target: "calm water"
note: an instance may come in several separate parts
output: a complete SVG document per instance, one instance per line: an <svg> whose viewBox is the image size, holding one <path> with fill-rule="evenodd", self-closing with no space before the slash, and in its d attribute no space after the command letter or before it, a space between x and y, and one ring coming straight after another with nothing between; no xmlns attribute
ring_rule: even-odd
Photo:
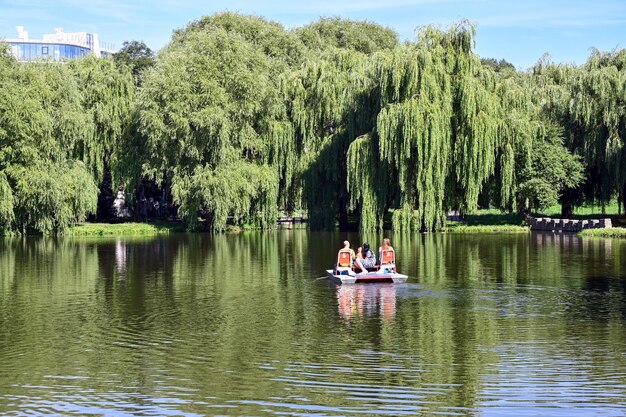
<svg viewBox="0 0 626 417"><path fill-rule="evenodd" d="M356 243L361 236L299 230L214 236L197 235L137 240L18 239L0 241L0 415L94 415L117 416L285 415L302 416L373 415L550 416L626 416L626 242L615 240L582 240L574 236L534 235L392 235L400 271L411 276L407 285L373 284L340 287L320 278L346 236ZM380 237L368 236L370 242L380 243Z"/></svg>

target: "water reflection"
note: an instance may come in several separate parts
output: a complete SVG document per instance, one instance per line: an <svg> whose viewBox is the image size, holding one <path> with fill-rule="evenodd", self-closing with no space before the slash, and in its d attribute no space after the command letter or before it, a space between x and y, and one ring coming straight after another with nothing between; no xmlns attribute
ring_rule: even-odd
<svg viewBox="0 0 626 417"><path fill-rule="evenodd" d="M337 244L347 237L343 234L286 230L273 233L245 233L233 235L187 235L145 239L26 239L0 240L0 414L5 415L299 415L433 415L570 415L582 409L589 415L621 415L626 409L626 284L625 273L626 245L623 241L587 240L567 235L535 234L516 236L392 235L400 270L410 276L410 283L334 286L317 279L335 257ZM350 241L380 239L351 234Z"/></svg>
<svg viewBox="0 0 626 417"><path fill-rule="evenodd" d="M115 243L115 256L117 271L118 275L122 278L124 277L126 270L126 257L127 259L126 245L125 241L121 239L117 239Z"/></svg>
<svg viewBox="0 0 626 417"><path fill-rule="evenodd" d="M396 285L390 283L388 284L367 284L341 285L337 286L337 299L340 317L349 321L352 317L372 316L378 313L383 320L394 319L396 312Z"/></svg>

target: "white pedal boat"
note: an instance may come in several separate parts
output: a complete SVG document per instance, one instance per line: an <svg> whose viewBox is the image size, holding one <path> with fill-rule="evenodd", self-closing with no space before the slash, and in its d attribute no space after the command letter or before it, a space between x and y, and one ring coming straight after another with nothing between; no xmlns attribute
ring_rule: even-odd
<svg viewBox="0 0 626 417"><path fill-rule="evenodd" d="M351 271L347 273L349 271L340 271L343 273L337 274L331 268L330 270L326 270L328 278L339 284L352 284L357 283L380 282L384 282L403 283L407 281L408 277L407 275L391 272L382 272L378 271L372 272L355 274L355 273Z"/></svg>

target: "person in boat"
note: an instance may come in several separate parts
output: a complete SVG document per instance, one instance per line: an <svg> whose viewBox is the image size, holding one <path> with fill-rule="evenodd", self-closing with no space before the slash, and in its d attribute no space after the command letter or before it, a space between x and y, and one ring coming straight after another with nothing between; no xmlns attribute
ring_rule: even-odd
<svg viewBox="0 0 626 417"><path fill-rule="evenodd" d="M354 252L350 247L349 241L345 240L343 243L344 247L339 250L337 264L335 269L336 273L340 268L346 269L353 269L354 261L357 257Z"/></svg>
<svg viewBox="0 0 626 417"><path fill-rule="evenodd" d="M390 239L388 238L384 238L382 244L379 248L378 255L379 253L379 259L382 263L382 255L383 251L388 250L394 250L391 245L390 243Z"/></svg>
<svg viewBox="0 0 626 417"><path fill-rule="evenodd" d="M390 271L395 271L395 251L390 243L390 239L384 238L381 246L378 251L379 255L380 269L382 273L386 269ZM383 254L387 254L388 258L386 260ZM390 251L393 253L389 254L389 252Z"/></svg>
<svg viewBox="0 0 626 417"><path fill-rule="evenodd" d="M348 240L345 240L343 243L344 246L342 250L345 251L349 251L351 258L353 261L357 258L356 257L354 250L350 248L350 244Z"/></svg>
<svg viewBox="0 0 626 417"><path fill-rule="evenodd" d="M364 243L361 250L360 254L355 261L355 265L361 269L361 273L368 273L367 269L375 267L376 263L376 258L368 243Z"/></svg>

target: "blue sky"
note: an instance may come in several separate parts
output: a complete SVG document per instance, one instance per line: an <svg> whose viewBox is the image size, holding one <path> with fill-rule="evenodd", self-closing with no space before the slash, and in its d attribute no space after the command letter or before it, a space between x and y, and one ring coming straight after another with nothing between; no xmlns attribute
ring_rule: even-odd
<svg viewBox="0 0 626 417"><path fill-rule="evenodd" d="M234 0L191 1L163 0L65 0L55 1L33 0L0 0L0 37L9 38L16 37L15 25L24 25L31 38L40 38L43 33L53 33L55 27L62 26L66 32L83 31L99 34L101 41L112 43L119 48L124 40L144 40L152 49L159 49L169 41L172 31L202 16L226 10L259 15L279 22L288 27L300 26L323 16L340 16L353 19L373 21L390 27L397 31L402 40L414 39L414 28L428 24L436 24L445 27L465 17L477 24L476 52L483 57L505 58L521 69L529 68L547 51L556 62L584 63L592 46L605 51L626 46L626 0L573 1L553 0L500 1L496 0L313 0L301 2L280 0L268 1Z"/></svg>

